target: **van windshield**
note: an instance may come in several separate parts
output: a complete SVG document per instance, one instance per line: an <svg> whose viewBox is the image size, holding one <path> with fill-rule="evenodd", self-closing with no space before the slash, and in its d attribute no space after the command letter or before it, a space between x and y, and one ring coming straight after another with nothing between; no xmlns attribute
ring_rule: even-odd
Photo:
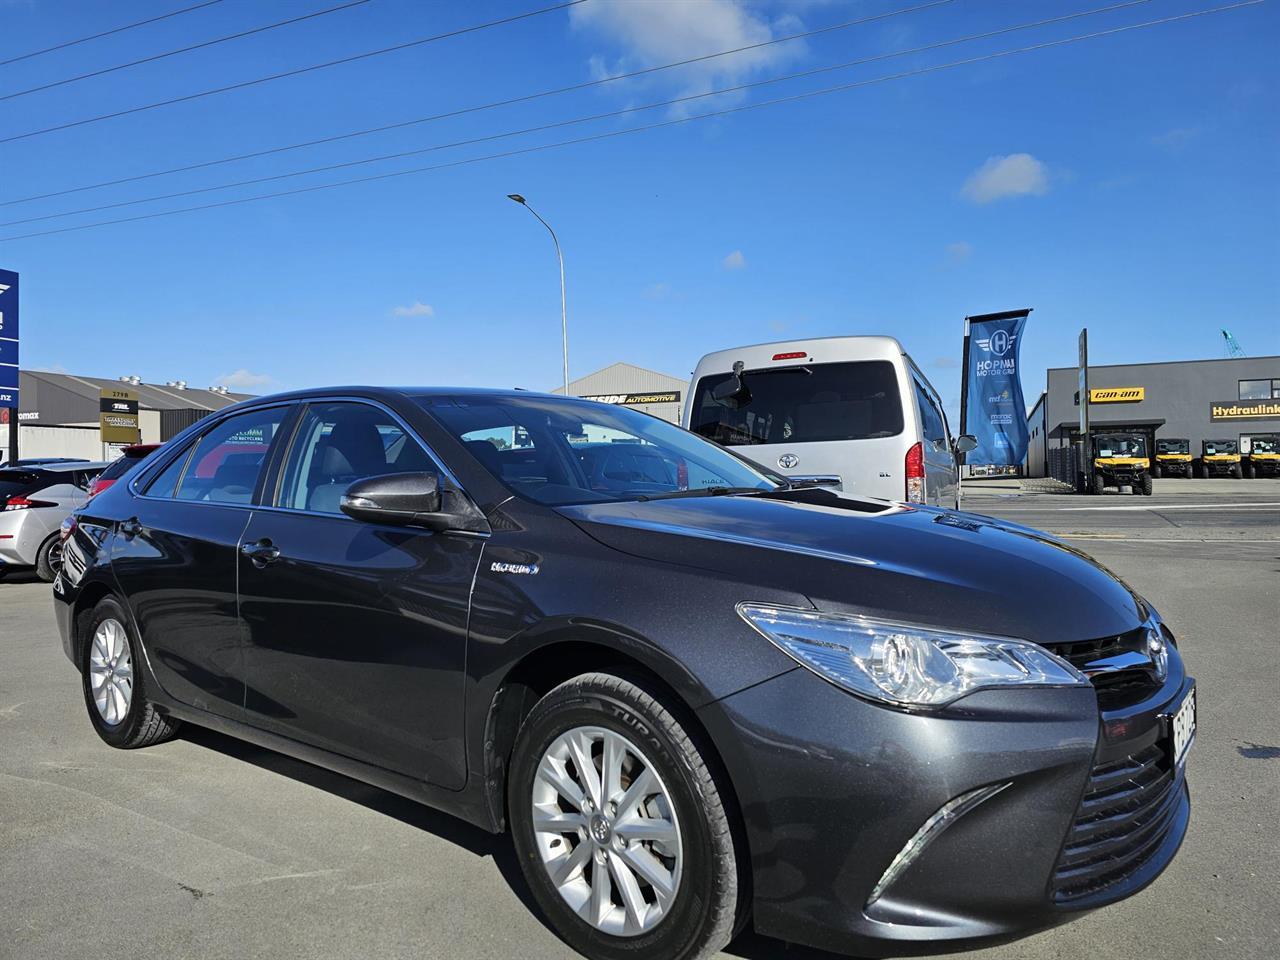
<svg viewBox="0 0 1280 960"><path fill-rule="evenodd" d="M727 445L840 441L891 437L903 432L904 418L895 366L887 360L862 361L803 365L743 371L744 390L727 397L728 389L715 390L733 379L731 372L703 377L695 387L689 429L703 437Z"/></svg>

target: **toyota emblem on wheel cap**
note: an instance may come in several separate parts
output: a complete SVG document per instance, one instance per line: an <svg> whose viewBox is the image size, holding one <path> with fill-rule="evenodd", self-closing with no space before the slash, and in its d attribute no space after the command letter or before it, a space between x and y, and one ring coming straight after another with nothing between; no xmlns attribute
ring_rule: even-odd
<svg viewBox="0 0 1280 960"><path fill-rule="evenodd" d="M796 467L799 463L799 459L795 454L787 453L779 457L777 462L779 467L785 469L791 469Z"/></svg>

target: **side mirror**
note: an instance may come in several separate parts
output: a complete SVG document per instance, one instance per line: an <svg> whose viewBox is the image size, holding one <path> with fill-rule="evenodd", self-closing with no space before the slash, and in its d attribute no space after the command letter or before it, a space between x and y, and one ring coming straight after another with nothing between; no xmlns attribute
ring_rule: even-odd
<svg viewBox="0 0 1280 960"><path fill-rule="evenodd" d="M340 501L340 509L346 515L361 521L399 525L433 527L439 525L442 502L438 476L434 473L417 472L369 477L355 482L349 486ZM432 522L434 514L437 522Z"/></svg>
<svg viewBox="0 0 1280 960"><path fill-rule="evenodd" d="M975 449L978 444L976 439L973 435L964 434L956 438L954 442L956 453L967 453Z"/></svg>

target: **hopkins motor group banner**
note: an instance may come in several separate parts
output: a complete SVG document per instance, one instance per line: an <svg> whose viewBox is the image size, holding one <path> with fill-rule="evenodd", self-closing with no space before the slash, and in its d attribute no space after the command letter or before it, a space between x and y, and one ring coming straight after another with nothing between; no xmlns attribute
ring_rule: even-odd
<svg viewBox="0 0 1280 960"><path fill-rule="evenodd" d="M1029 310L969 317L965 393L965 431L977 439L977 447L965 457L969 464L1019 465L1026 455L1028 436L1025 408L1019 373L1019 349Z"/></svg>

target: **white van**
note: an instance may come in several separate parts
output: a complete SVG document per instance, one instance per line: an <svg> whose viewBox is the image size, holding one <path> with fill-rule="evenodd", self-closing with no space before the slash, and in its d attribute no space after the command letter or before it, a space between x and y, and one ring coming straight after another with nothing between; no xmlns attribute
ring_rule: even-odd
<svg viewBox="0 0 1280 960"><path fill-rule="evenodd" d="M956 453L972 448L972 437L953 442L938 394L895 338L884 336L845 336L754 345L715 352L702 358L694 373L683 412L683 426L794 480L828 485L856 495L958 508L960 496Z"/></svg>

